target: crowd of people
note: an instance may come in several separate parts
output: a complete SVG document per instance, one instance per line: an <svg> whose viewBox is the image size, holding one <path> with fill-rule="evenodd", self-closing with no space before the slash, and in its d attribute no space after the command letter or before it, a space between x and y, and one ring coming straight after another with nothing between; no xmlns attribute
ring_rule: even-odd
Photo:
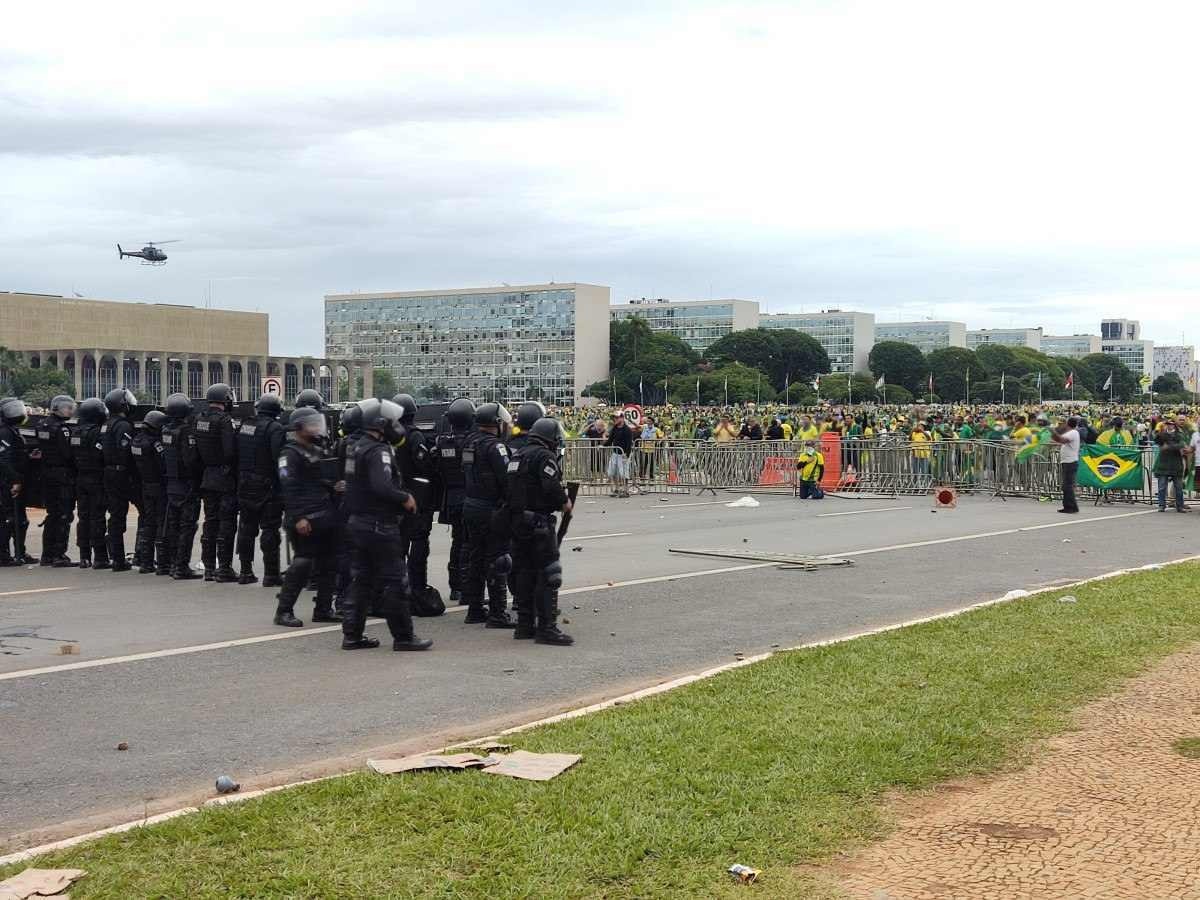
<svg viewBox="0 0 1200 900"><path fill-rule="evenodd" d="M321 397L313 390L302 391L287 413L276 395L264 394L250 414L235 419L232 389L216 383L199 404L178 393L134 422L134 395L121 388L77 404L71 396L55 396L43 414L33 415L19 398L0 400L0 567L34 564L248 585L260 581L254 570L256 543L261 554L263 586L277 588L274 624L300 628L294 609L303 589L315 591L313 622L341 622L344 650L374 648L380 643L364 633L368 613L385 617L397 650L427 650L432 644L414 634L413 615L440 615L447 605L429 583L428 562L434 516L450 527L449 600L467 605L465 621L552 646L574 643L558 626L558 592L563 577L557 548L573 508L561 471L562 428L540 403L522 403L515 419L501 404L454 400L435 433L426 435L416 424L417 404L410 395L365 400L341 410L335 435ZM27 504L36 499L46 508L40 559L27 554ZM131 555L125 552L130 506L138 511ZM293 551L289 566L281 567L281 526ZM191 566L197 529L200 534L202 572ZM68 555L72 522L76 519L77 560ZM512 594L516 618L509 616L508 593Z"/></svg>

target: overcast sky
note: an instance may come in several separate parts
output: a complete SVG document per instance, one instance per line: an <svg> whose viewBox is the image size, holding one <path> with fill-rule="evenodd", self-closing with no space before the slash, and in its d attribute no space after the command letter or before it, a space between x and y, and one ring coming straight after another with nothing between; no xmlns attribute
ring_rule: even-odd
<svg viewBox="0 0 1200 900"><path fill-rule="evenodd" d="M224 2L114 6L80 1L7 7L0 33L0 289L200 304L271 312L272 353L322 353L322 294L576 280L611 285L615 302L641 296L758 298L771 312L836 306L873 311L879 320L932 317L962 319L971 327L1044 325L1049 333L1097 332L1101 316L1141 318L1146 335L1161 343L1200 342L1200 325L1190 322L1200 299L1200 144L1195 92L1200 82L1200 6L1194 3L1062 2L592 2ZM165 268L117 260L114 244L137 248L148 239L179 239Z"/></svg>

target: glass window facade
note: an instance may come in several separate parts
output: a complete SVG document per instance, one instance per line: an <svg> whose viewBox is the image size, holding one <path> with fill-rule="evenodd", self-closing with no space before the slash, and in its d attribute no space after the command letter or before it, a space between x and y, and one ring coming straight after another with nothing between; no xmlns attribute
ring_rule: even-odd
<svg viewBox="0 0 1200 900"><path fill-rule="evenodd" d="M1098 335L1083 335L1057 336L1042 336L1041 352L1047 355L1074 358L1080 358L1087 355L1100 352L1101 340Z"/></svg>
<svg viewBox="0 0 1200 900"><path fill-rule="evenodd" d="M965 323L931 321L911 322L880 323L875 326L875 342L896 341L912 344L925 353L953 346L966 347Z"/></svg>
<svg viewBox="0 0 1200 900"><path fill-rule="evenodd" d="M837 313L816 314L775 314L761 316L760 327L771 329L793 329L810 335L816 339L825 350L830 360L831 373L853 373L858 368L864 368L866 355L870 350L869 342L864 348L861 333L856 334L856 318L852 315Z"/></svg>
<svg viewBox="0 0 1200 900"><path fill-rule="evenodd" d="M637 303L610 308L610 317L614 320L624 320L634 316L644 319L652 330L670 333L701 353L719 339L735 330L735 308L733 304L715 301L711 303Z"/></svg>
<svg viewBox="0 0 1200 900"><path fill-rule="evenodd" d="M401 388L417 390L442 386L449 396L514 403L533 398L564 405L574 403L576 352L576 299L573 287L510 291L449 293L381 297L327 296L325 332L327 349L369 360L391 371Z"/></svg>

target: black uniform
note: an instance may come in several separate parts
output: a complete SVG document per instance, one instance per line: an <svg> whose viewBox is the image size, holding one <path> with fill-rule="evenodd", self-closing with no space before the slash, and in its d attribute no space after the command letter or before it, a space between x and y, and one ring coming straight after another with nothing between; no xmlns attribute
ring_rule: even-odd
<svg viewBox="0 0 1200 900"><path fill-rule="evenodd" d="M72 427L67 420L50 413L35 422L38 446L41 452L41 471L46 515L43 526L43 547L41 562L47 565L65 559L70 539L70 528L74 517L75 497L75 480L74 463L71 449Z"/></svg>
<svg viewBox="0 0 1200 900"><path fill-rule="evenodd" d="M264 578L268 584L276 581L280 574L280 529L283 512L283 502L280 492L278 461L287 437L285 430L276 417L262 413L243 421L236 435L238 468L237 501L240 520L237 538L237 553L245 583L251 580L255 537L259 538L263 558Z"/></svg>
<svg viewBox="0 0 1200 900"><path fill-rule="evenodd" d="M348 515L347 530L352 546L352 580L342 626L346 643L362 640L368 608L376 595L393 637L398 642L414 641L407 571L401 556L402 532L400 518L411 495L402 488L399 472L395 466L392 447L368 432L355 443L347 460L345 503Z"/></svg>
<svg viewBox="0 0 1200 900"><path fill-rule="evenodd" d="M76 471L77 524L76 535L81 567L108 568L110 564L106 539L106 513L107 505L104 487L104 457L101 445L101 424L82 423L70 439Z"/></svg>
<svg viewBox="0 0 1200 900"><path fill-rule="evenodd" d="M509 541L507 468L509 461L509 450L497 435L481 430L471 435L464 448L463 465L465 488L463 519L468 549L468 562L464 576L463 597L468 606L467 624L486 621L489 627L511 627L507 612L507 577L512 568ZM487 588L488 610L485 617L483 609L484 584Z"/></svg>
<svg viewBox="0 0 1200 900"><path fill-rule="evenodd" d="M203 470L198 452L191 417L169 420L162 429L161 440L163 447L163 469L166 482L166 513L163 531L163 554L159 557L156 574L184 578L194 577L190 566L200 511L200 482Z"/></svg>
<svg viewBox="0 0 1200 900"><path fill-rule="evenodd" d="M25 561L25 535L28 525L23 497L18 495L15 499L12 494L13 485L26 485L29 462L28 452L22 428L0 421L0 565L10 565Z"/></svg>
<svg viewBox="0 0 1200 900"><path fill-rule="evenodd" d="M406 424L406 435L394 451L405 490L412 494L417 504L417 514L405 516L403 523L402 548L406 563L409 582L414 599L414 611L419 614L423 604L422 599L431 589L428 582L428 562L434 510L436 503L437 464L423 433L417 429ZM439 598L429 607L444 609Z"/></svg>
<svg viewBox="0 0 1200 900"><path fill-rule="evenodd" d="M201 552L206 581L214 579L218 565L221 570L221 580L236 581L232 565L237 526L236 442L232 417L223 409L213 406L196 416L194 426L196 447L204 467L200 487L204 516L201 532Z"/></svg>
<svg viewBox="0 0 1200 900"><path fill-rule="evenodd" d="M168 555L164 549L166 499L164 465L164 447L160 435L148 428L139 427L133 435L130 453L140 482L141 494L141 504L135 540L134 557L142 573L150 573L163 566Z"/></svg>
<svg viewBox="0 0 1200 900"><path fill-rule="evenodd" d="M278 595L277 618L283 615L292 616L297 598L314 572L318 580L313 621L332 621L332 605L339 524L333 490L336 460L325 456L318 445L307 447L293 438L287 440L277 460L277 469L286 526L295 554L283 578L283 585ZM299 534L294 527L301 518L307 520L311 529L307 536Z"/></svg>
<svg viewBox="0 0 1200 900"><path fill-rule="evenodd" d="M535 626L538 639L557 634L558 592L562 582L562 570L559 560L555 515L564 505L568 498L561 481L562 474L556 453L537 441L530 441L508 464L509 507L512 527L512 551L515 575L514 593L518 614L517 637L532 637Z"/></svg>
<svg viewBox="0 0 1200 900"><path fill-rule="evenodd" d="M99 429L104 462L103 482L108 516L107 545L114 572L128 570L131 566L126 560L124 539L130 503L141 504L131 453L133 426L125 416L113 413Z"/></svg>
<svg viewBox="0 0 1200 900"><path fill-rule="evenodd" d="M347 515L344 496L335 494L335 503L337 507L337 529L335 560L337 572L335 583L335 607L340 614L344 609L348 594L352 576L351 566L352 556L352 547L346 531L346 523ZM346 483L346 463L352 452L355 444L363 435L362 429L356 428L338 438L335 446L336 470L337 482Z"/></svg>
<svg viewBox="0 0 1200 900"><path fill-rule="evenodd" d="M465 428L442 433L435 440L434 453L442 490L442 500L438 520L439 524L448 524L451 528L451 540L450 553L447 569L452 602L460 602L463 583L463 575L467 566L466 540L462 520L463 503L465 498L465 482L462 467L462 452L470 432Z"/></svg>

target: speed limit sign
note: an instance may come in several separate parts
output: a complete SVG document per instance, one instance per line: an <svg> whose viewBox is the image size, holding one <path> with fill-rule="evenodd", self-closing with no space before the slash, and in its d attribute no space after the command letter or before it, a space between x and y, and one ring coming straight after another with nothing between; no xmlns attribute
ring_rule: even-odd
<svg viewBox="0 0 1200 900"><path fill-rule="evenodd" d="M282 379L277 376L270 376L262 378L262 394L271 394L282 397L283 391Z"/></svg>
<svg viewBox="0 0 1200 900"><path fill-rule="evenodd" d="M643 411L641 406L636 404L626 404L623 409L627 421L634 427L641 427L643 418Z"/></svg>

